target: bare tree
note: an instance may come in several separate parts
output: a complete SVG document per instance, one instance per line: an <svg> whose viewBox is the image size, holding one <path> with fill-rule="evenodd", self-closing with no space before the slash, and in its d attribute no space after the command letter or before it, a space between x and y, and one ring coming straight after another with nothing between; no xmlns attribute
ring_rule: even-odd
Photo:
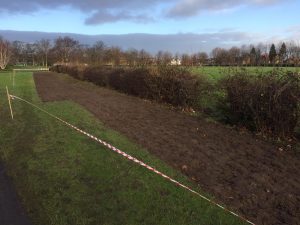
<svg viewBox="0 0 300 225"><path fill-rule="evenodd" d="M136 66L136 65L138 61L138 50L134 49L131 49L127 50L124 54L124 56L126 60L128 65L131 66Z"/></svg>
<svg viewBox="0 0 300 225"><path fill-rule="evenodd" d="M162 64L163 58L163 51L158 51L155 57L156 64L158 65Z"/></svg>
<svg viewBox="0 0 300 225"><path fill-rule="evenodd" d="M191 57L191 65L194 66L198 66L199 64L199 59L198 54L192 54Z"/></svg>
<svg viewBox="0 0 300 225"><path fill-rule="evenodd" d="M226 49L220 48L216 48L212 50L211 54L217 65L226 65L228 62L228 51Z"/></svg>
<svg viewBox="0 0 300 225"><path fill-rule="evenodd" d="M193 63L190 61L192 61L190 56L187 54L182 54L181 59L181 64L184 66L189 66Z"/></svg>
<svg viewBox="0 0 300 225"><path fill-rule="evenodd" d="M12 50L11 45L8 41L3 39L0 36L0 67L1 69L5 69L10 60L10 59L12 55Z"/></svg>
<svg viewBox="0 0 300 225"><path fill-rule="evenodd" d="M197 54L198 56L198 58L200 65L203 65L207 63L208 55L206 52L201 52Z"/></svg>
<svg viewBox="0 0 300 225"><path fill-rule="evenodd" d="M150 53L149 53L143 49L139 51L138 57L139 65L145 66L147 65L151 65L153 62L153 60Z"/></svg>
<svg viewBox="0 0 300 225"><path fill-rule="evenodd" d="M172 53L168 52L169 51L165 51L163 54L162 58L164 66L165 65L167 65L171 63L173 57Z"/></svg>
<svg viewBox="0 0 300 225"><path fill-rule="evenodd" d="M83 64L87 64L88 60L88 46L83 44L77 44L72 51L72 55L71 53L70 58L71 62L78 65Z"/></svg>
<svg viewBox="0 0 300 225"><path fill-rule="evenodd" d="M172 53L171 53L167 51L160 51L156 54L155 58L156 64L159 65L167 65L171 63L173 57Z"/></svg>
<svg viewBox="0 0 300 225"><path fill-rule="evenodd" d="M38 50L42 55L43 66L49 67L48 66L48 55L51 48L51 44L50 40L46 39L42 39L36 43Z"/></svg>
<svg viewBox="0 0 300 225"><path fill-rule="evenodd" d="M238 65L240 62L240 56L241 52L239 48L237 47L233 47L228 50L229 63L232 67L234 65Z"/></svg>
<svg viewBox="0 0 300 225"><path fill-rule="evenodd" d="M261 67L262 65L265 66L268 62L268 45L263 43L259 43L256 47L256 52L258 59L258 63Z"/></svg>
<svg viewBox="0 0 300 225"><path fill-rule="evenodd" d="M246 66L250 64L251 60L250 51L252 50L250 49L251 47L246 45L242 45L241 48L241 57L242 65L246 65Z"/></svg>
<svg viewBox="0 0 300 225"><path fill-rule="evenodd" d="M294 51L294 55L295 61L294 59L295 66L298 66L300 61L300 42L298 41L295 42L294 50L293 53Z"/></svg>
<svg viewBox="0 0 300 225"><path fill-rule="evenodd" d="M36 43L32 44L33 43L27 43L25 46L25 56L26 64L32 64L30 65L35 66L37 61L40 61L36 59L38 59L38 49Z"/></svg>
<svg viewBox="0 0 300 225"><path fill-rule="evenodd" d="M70 61L71 55L72 53L76 48L79 42L67 36L65 37L60 37L55 40L55 43L54 48L59 61L63 63L69 63Z"/></svg>
<svg viewBox="0 0 300 225"><path fill-rule="evenodd" d="M87 52L88 63L94 65L102 65L104 61L105 55L106 46L105 45L102 41L97 41L92 47L88 48L86 54Z"/></svg>
<svg viewBox="0 0 300 225"><path fill-rule="evenodd" d="M20 63L24 64L26 60L25 61L26 55L26 50L25 52L26 47L26 43L25 42L17 41L13 41L11 47L12 45L12 60L11 58L12 63L16 64L20 64Z"/></svg>
<svg viewBox="0 0 300 225"><path fill-rule="evenodd" d="M122 50L118 47L110 47L105 49L104 57L104 61L108 64L114 66L119 66L121 63L121 59L122 61L123 54Z"/></svg>

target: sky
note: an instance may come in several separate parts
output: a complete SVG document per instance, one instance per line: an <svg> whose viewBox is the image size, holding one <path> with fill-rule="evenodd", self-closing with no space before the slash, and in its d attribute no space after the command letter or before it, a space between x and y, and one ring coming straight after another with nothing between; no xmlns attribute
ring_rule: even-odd
<svg viewBox="0 0 300 225"><path fill-rule="evenodd" d="M214 47L225 47L236 45L264 42L275 42L287 40L300 40L300 0L294 0L169 0L150 0L146 1L140 0L35 0L0 0L0 30L27 31L33 31L63 33L72 33L88 35L113 35L121 37L128 34L155 34L158 40L161 34L166 42L170 36L170 42L174 43L174 50L179 50L183 41L193 41L197 36L199 45L206 51ZM185 51L194 51L193 47L185 47ZM135 43L125 47L135 47ZM147 47L148 38L143 44ZM119 39L121 48L123 43ZM163 41L161 49L165 47ZM158 41L154 42L159 45ZM139 42L143 42L142 38Z"/></svg>

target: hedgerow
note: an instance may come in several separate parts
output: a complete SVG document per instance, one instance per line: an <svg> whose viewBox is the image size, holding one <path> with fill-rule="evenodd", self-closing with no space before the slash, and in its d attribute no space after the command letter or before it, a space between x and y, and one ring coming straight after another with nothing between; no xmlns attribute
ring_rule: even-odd
<svg viewBox="0 0 300 225"><path fill-rule="evenodd" d="M281 137L289 137L293 135L299 116L300 83L299 75L294 73L281 73L277 71L273 71L272 73L256 75L238 73L223 80L221 82L226 94L227 106L227 112L223 112L228 115L231 122L235 124L239 124L247 127L252 130L258 131L265 135Z"/></svg>
<svg viewBox="0 0 300 225"><path fill-rule="evenodd" d="M297 124L299 115L300 83L299 75L292 73L285 73L278 71L273 71L268 74L248 74L244 71L239 71L213 84L207 80L205 76L193 76L190 71L181 67L172 66L152 67L124 68L98 67L85 67L55 66L50 70L61 73L66 73L78 79L90 81L97 85L111 88L123 92L127 94L170 104L177 107L192 108L198 111L202 111L207 112L216 118L229 123L244 126L253 131L260 132L265 135L285 138L293 136L294 130Z"/></svg>
<svg viewBox="0 0 300 225"><path fill-rule="evenodd" d="M199 107L197 104L197 100L201 94L207 91L209 85L207 80L203 78L194 76L187 70L182 68L168 66L158 67L122 68L96 67L89 67L67 66L58 65L51 68L51 71L62 73L66 73L80 80L87 80L100 86L109 87L128 94L170 104L175 106L186 107Z"/></svg>

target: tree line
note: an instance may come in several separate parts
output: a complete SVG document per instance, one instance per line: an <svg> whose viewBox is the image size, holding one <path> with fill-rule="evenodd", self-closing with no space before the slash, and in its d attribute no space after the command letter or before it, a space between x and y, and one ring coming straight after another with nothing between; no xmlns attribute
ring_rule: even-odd
<svg viewBox="0 0 300 225"><path fill-rule="evenodd" d="M213 49L211 54L213 62L211 63L218 65L228 65L232 66L236 65L253 66L273 66L277 65L282 66L298 66L300 62L300 47L299 43L292 41L288 43L283 42L276 44L265 44L261 43L255 46L253 45L244 45L239 48L237 47L233 47L227 50L223 48L217 48Z"/></svg>
<svg viewBox="0 0 300 225"><path fill-rule="evenodd" d="M46 39L42 39L33 43L27 43L19 41L10 42L0 37L0 68L3 69L9 64L16 65L46 66L58 64L72 64L101 65L119 66L120 65L132 66L147 65L165 65L169 64L173 65L194 66L208 65L231 66L268 66L272 65L291 66L298 66L300 62L300 47L299 43L292 41L288 43L283 42L278 44L265 44L261 43L256 45L244 45L240 47L234 47L227 49L218 47L213 49L210 54L203 52L192 54L175 54L165 51L160 51L154 55L144 50L139 50L133 49L123 50L119 47L115 46L107 46L101 41L96 42L93 46L80 44L77 40L67 36L63 37L59 37L53 41Z"/></svg>

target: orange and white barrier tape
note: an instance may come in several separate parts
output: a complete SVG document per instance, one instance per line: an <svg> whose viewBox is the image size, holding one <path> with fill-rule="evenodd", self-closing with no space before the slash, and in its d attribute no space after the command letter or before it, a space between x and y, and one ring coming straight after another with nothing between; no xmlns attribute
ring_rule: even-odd
<svg viewBox="0 0 300 225"><path fill-rule="evenodd" d="M19 97L12 95L10 95L11 99L17 99L26 103L30 105L35 108L36 108L52 117L61 122L67 126L88 137L101 144L105 146L111 150L136 163L143 167L144 167L153 172L170 181L178 186L179 186L189 191L203 199L220 208L225 211L252 225L256 225L254 223L239 215L226 208L214 201L209 199L206 197L195 191L189 187L175 180L161 172L130 155L124 152L104 141L82 130L71 124L52 114L39 107L34 104Z"/></svg>

